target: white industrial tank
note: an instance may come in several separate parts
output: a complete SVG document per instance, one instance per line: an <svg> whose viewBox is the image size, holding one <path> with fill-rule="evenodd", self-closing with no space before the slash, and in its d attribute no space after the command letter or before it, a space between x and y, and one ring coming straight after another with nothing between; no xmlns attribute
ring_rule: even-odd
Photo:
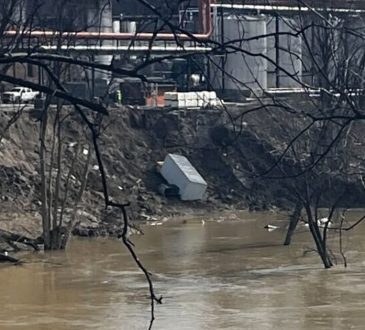
<svg viewBox="0 0 365 330"><path fill-rule="evenodd" d="M276 38L274 36L267 38L267 55L274 63L268 61L268 87L273 88L277 87L282 88L288 88L299 87L302 75L302 40L300 35L296 36L294 35L299 29L295 19L291 18L286 18L282 16L275 17L272 16L267 19L267 34L283 33Z"/></svg>
<svg viewBox="0 0 365 330"><path fill-rule="evenodd" d="M113 23L113 33L117 33L121 32L120 20L114 20Z"/></svg>
<svg viewBox="0 0 365 330"><path fill-rule="evenodd" d="M130 33L136 33L137 27L137 22L133 21L122 21L121 24L121 32Z"/></svg>
<svg viewBox="0 0 365 330"><path fill-rule="evenodd" d="M101 32L112 32L113 28L112 9L111 0L101 0L97 1L93 0L93 1L88 2L87 15L87 19L89 28L88 31ZM107 65L110 65L112 60L112 55L96 55L94 59L96 63ZM105 80L109 81L111 76L109 72L98 70L96 70L94 74L95 74L95 80ZM112 41L108 40L98 42L98 46L112 46Z"/></svg>
<svg viewBox="0 0 365 330"><path fill-rule="evenodd" d="M266 17L263 15L250 16L236 15L230 15L222 18L216 20L215 31L218 31L215 36L218 41L231 42L225 48L228 53L214 59L214 64L212 70L212 84L215 89L230 91L238 93L242 92L247 93L261 94L267 87L267 61L265 57L267 53L267 45L266 38L253 39L254 37L261 36L266 34Z"/></svg>

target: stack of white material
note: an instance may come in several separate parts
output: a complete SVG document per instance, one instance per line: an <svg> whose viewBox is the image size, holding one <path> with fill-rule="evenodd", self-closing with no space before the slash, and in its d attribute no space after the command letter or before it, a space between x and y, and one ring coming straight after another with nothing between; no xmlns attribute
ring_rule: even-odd
<svg viewBox="0 0 365 330"><path fill-rule="evenodd" d="M219 99L214 91L200 91L198 92L165 92L164 96L165 102L165 106L169 106L179 108L207 107L213 107L222 106L222 101Z"/></svg>
<svg viewBox="0 0 365 330"><path fill-rule="evenodd" d="M183 94L185 94L186 103L186 107L197 107L198 105L198 103L197 92L188 92Z"/></svg>
<svg viewBox="0 0 365 330"><path fill-rule="evenodd" d="M202 199L207 188L207 183L189 161L186 157L180 155L172 154L168 154L165 159L160 171L161 175L165 178L168 183L176 185L179 189L180 198L183 200L198 200Z"/></svg>
<svg viewBox="0 0 365 330"><path fill-rule="evenodd" d="M186 98L185 93L171 92L165 92L164 94L165 106L170 106L179 108L183 108L186 107Z"/></svg>

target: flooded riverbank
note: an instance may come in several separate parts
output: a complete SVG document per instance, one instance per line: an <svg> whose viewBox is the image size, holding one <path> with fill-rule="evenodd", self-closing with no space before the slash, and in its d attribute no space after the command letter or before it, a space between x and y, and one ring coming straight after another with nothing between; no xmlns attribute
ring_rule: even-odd
<svg viewBox="0 0 365 330"><path fill-rule="evenodd" d="M349 266L346 270L341 264L330 270L324 270L317 255L308 250L313 246L306 228L302 225L291 247L281 246L285 233L285 216L253 213L240 220L218 222L195 219L184 224L171 222L160 226L144 227L145 235L133 237L139 255L153 274L157 293L164 296L164 304L157 307L154 329L303 329L363 329L365 311L363 275L365 271L365 243L363 239L365 228L361 227L344 240ZM21 266L0 266L0 294L2 298L2 307L0 311L0 329L54 330L83 329L146 329L149 321L149 305L146 282L119 241L110 239L86 239L74 238L66 252L22 254L22 259L26 262ZM264 229L265 224L274 222L281 227L271 233ZM338 245L335 237L331 243L335 252Z"/></svg>

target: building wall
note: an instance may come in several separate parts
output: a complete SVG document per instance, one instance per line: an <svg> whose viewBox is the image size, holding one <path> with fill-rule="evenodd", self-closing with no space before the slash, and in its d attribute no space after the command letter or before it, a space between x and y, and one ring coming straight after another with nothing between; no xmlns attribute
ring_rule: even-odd
<svg viewBox="0 0 365 330"><path fill-rule="evenodd" d="M104 27L106 21L106 17L110 17L108 20L111 29L111 0L46 0L27 0L27 19L34 17L33 26L43 28L49 28L62 31L89 30L94 30L101 25Z"/></svg>
<svg viewBox="0 0 365 330"><path fill-rule="evenodd" d="M118 15L121 13L125 15L153 15L153 11L148 8L137 0L119 1L113 0L113 15ZM190 0L186 1L176 0L149 0L148 2L154 7L161 12L162 15L166 17L172 13L177 14L179 9L182 5L182 4L186 7L196 7L197 4L197 0Z"/></svg>

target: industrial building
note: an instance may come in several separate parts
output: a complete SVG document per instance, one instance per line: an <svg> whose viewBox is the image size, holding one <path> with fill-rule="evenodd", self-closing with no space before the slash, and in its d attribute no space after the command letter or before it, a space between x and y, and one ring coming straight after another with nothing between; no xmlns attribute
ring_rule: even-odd
<svg viewBox="0 0 365 330"><path fill-rule="evenodd" d="M176 89L181 91L200 90L216 90L223 99L236 100L251 94L260 95L263 91L275 88L298 88L304 83L314 87L322 86L325 82L321 78L320 65L330 75L335 64L323 54L326 47L338 43L340 49L354 36L334 35L323 36L319 27L323 14L338 29L346 25L356 28L358 33L362 33L365 10L365 1L308 1L308 7L303 7L300 1L283 0L273 1L256 0L238 1L223 1L199 0L182 2L176 1L155 0L146 2L139 1L81 0L55 1L23 0L14 22L27 22L32 17L32 31L26 37L32 39L31 45L44 52L60 51L79 57L87 57L98 63L109 65L113 59L114 66L133 67L141 63L146 57L157 58L170 57L147 66L140 72L156 81L154 88L162 90ZM87 80L93 80L92 94L97 94L95 86L106 86L111 79L128 80L126 76L115 76L97 71L90 72ZM35 80L40 78L29 67L25 70L14 69L14 75ZM68 75L69 83L84 84L85 74ZM8 36L14 35L16 31L6 31ZM57 37L63 39L61 44L54 41ZM352 84L359 82L355 79ZM142 97L137 95L134 99Z"/></svg>

